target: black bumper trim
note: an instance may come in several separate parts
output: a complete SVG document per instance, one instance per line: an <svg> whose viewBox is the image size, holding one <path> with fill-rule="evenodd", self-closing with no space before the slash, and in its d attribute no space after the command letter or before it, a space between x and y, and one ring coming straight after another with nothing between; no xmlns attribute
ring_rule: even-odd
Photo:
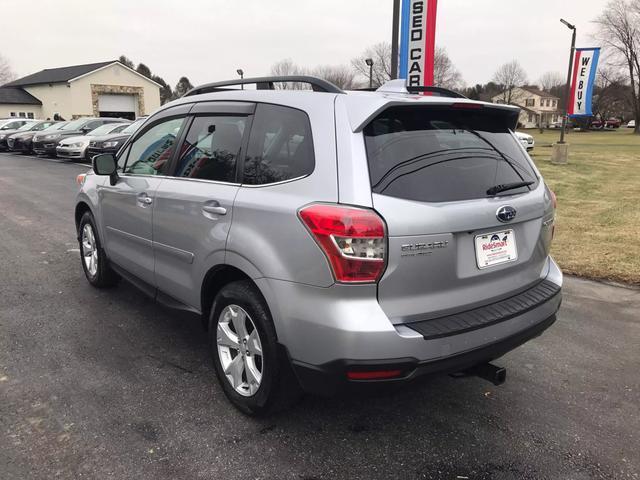
<svg viewBox="0 0 640 480"><path fill-rule="evenodd" d="M516 295L501 301L470 310L437 318L403 324L421 334L426 339L434 339L468 332L502 322L523 314L540 306L560 294L561 287L550 281L544 280L534 286Z"/></svg>
<svg viewBox="0 0 640 480"><path fill-rule="evenodd" d="M556 321L555 314L522 331L493 343L474 349L447 357L420 362L414 358L402 358L380 361L338 360L317 366L295 361L291 362L302 389L309 393L321 395L334 395L338 393L351 393L371 389L386 388L401 385L418 378L432 375L457 373L468 369L476 365L492 361L502 356L528 341L540 335ZM350 370L374 370L376 369L399 369L404 373L401 378L389 380L363 381L349 381L345 373Z"/></svg>

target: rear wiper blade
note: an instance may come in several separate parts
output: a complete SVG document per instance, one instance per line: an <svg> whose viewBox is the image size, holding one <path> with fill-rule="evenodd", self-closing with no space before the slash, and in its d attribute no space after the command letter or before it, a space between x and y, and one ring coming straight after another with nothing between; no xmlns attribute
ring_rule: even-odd
<svg viewBox="0 0 640 480"><path fill-rule="evenodd" d="M530 181L522 181L520 182L516 182L496 185L488 189L486 193L491 196L495 195L502 192L522 187L529 186L536 182Z"/></svg>

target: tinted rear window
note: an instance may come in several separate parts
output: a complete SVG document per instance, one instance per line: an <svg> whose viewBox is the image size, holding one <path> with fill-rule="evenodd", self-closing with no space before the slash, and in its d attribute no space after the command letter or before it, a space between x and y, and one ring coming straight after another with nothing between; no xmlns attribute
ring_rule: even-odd
<svg viewBox="0 0 640 480"><path fill-rule="evenodd" d="M265 104L259 104L256 109L250 135L247 155L244 164L244 171L243 184L256 185L273 183L297 178L308 175L313 171L315 164L313 144L309 119L306 114L302 111L287 107Z"/></svg>
<svg viewBox="0 0 640 480"><path fill-rule="evenodd" d="M534 185L504 192L503 195L522 193L534 188L537 178L528 160L509 130L511 119L500 110L488 108L475 110L457 110L450 107L395 107L384 111L369 124L364 131L372 190L379 194L425 202L459 201L487 197L487 190L495 185L534 180Z"/></svg>

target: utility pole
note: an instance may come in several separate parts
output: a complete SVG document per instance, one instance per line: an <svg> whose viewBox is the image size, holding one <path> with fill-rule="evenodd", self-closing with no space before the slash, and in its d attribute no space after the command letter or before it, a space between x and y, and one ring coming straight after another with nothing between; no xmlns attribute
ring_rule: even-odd
<svg viewBox="0 0 640 480"><path fill-rule="evenodd" d="M369 68L369 89L373 89L373 68L374 62L372 58L368 58L364 60L366 64Z"/></svg>
<svg viewBox="0 0 640 480"><path fill-rule="evenodd" d="M567 124L567 115L570 98L570 89L572 66L575 51L576 31L576 27L563 19L559 19L563 24L573 31L567 76L567 80L565 88L565 98L563 110L563 117L559 143L553 144L551 159L551 163L558 164L564 164L568 163L568 149L569 145L565 143L564 137Z"/></svg>
<svg viewBox="0 0 640 480"><path fill-rule="evenodd" d="M575 50L576 34L576 27L565 20L564 19L560 19L561 22L573 31L572 38L569 61L567 77L567 80L565 88L565 99L563 113L563 117L561 133L559 144L563 144L565 143L564 139L567 122L567 116L569 101L571 76L572 70L572 66L574 55Z"/></svg>
<svg viewBox="0 0 640 480"><path fill-rule="evenodd" d="M398 79L398 50L399 32L400 10L400 4L401 0L393 0L392 30L391 53L391 79Z"/></svg>
<svg viewBox="0 0 640 480"><path fill-rule="evenodd" d="M243 79L244 73L243 69L236 69L237 73L240 77L241 81ZM244 90L244 84L241 84L241 89Z"/></svg>

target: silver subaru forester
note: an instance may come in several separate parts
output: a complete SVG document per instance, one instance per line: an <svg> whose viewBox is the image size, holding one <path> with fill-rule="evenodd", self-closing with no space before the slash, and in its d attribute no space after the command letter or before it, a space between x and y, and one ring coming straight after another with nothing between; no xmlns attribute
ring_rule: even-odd
<svg viewBox="0 0 640 480"><path fill-rule="evenodd" d="M235 406L249 414L263 414L291 404L303 392L330 394L402 384L430 374L477 375L498 384L505 380L504 369L489 363L550 327L561 302L562 273L549 254L554 226L556 200L514 133L519 111L516 107L478 102L436 87L406 87L403 81L391 81L375 91L345 91L314 77L265 77L214 83L198 87L151 115L115 156L106 153L93 158L93 171L80 176L75 215L83 269L93 287L110 287L123 277L164 304L201 314L209 335L215 370L226 395ZM239 89L238 85L257 85L255 89Z"/></svg>

